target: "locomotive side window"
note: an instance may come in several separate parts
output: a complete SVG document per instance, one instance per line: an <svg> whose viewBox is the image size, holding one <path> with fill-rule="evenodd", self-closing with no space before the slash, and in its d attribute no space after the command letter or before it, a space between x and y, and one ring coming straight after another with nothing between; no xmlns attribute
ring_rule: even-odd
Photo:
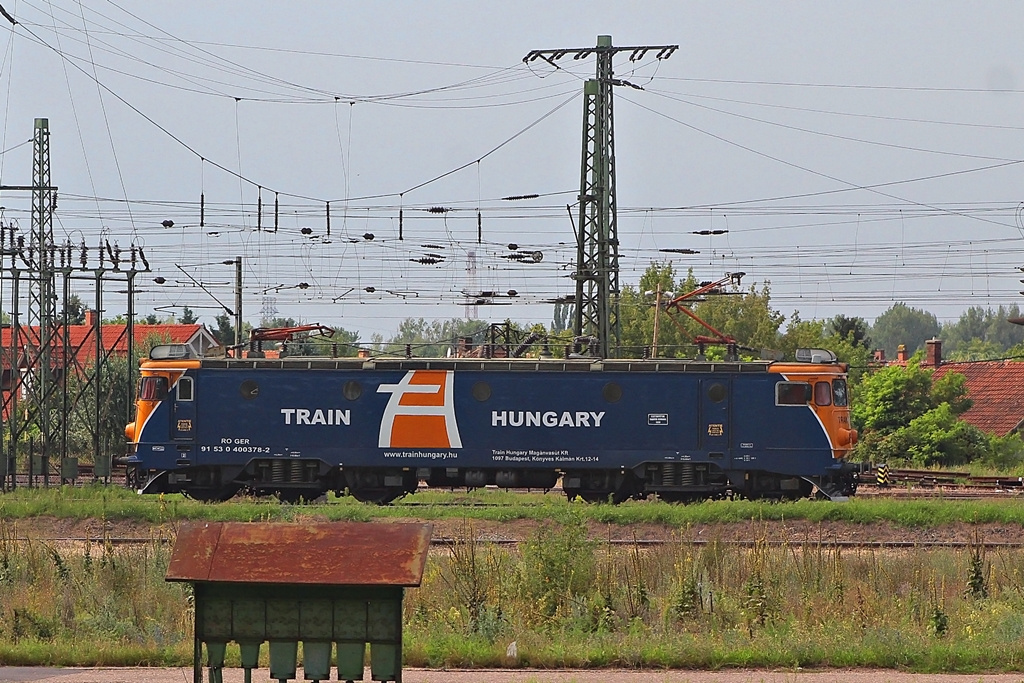
<svg viewBox="0 0 1024 683"><path fill-rule="evenodd" d="M489 384L485 382L476 382L471 389L474 399L481 402L486 401L491 397L491 388Z"/></svg>
<svg viewBox="0 0 1024 683"><path fill-rule="evenodd" d="M181 377L177 384L177 401L192 401L194 388L193 383L193 379L189 377Z"/></svg>
<svg viewBox="0 0 1024 683"><path fill-rule="evenodd" d="M845 379L835 379L832 384L834 403L837 406L844 407L848 405L848 397L847 384Z"/></svg>
<svg viewBox="0 0 1024 683"><path fill-rule="evenodd" d="M814 383L814 401L816 405L823 406L828 406L832 404L832 385L826 381Z"/></svg>
<svg viewBox="0 0 1024 683"><path fill-rule="evenodd" d="M259 393L259 388L257 383L253 380L244 380L240 386L240 393L243 398L249 400L256 398Z"/></svg>
<svg viewBox="0 0 1024 683"><path fill-rule="evenodd" d="M810 384L802 382L780 382L776 384L776 405L805 405L810 401L812 390Z"/></svg>
<svg viewBox="0 0 1024 683"><path fill-rule="evenodd" d="M620 385L614 382L608 382L603 388L602 395L605 400L610 403L617 403L622 397L622 389Z"/></svg>
<svg viewBox="0 0 1024 683"><path fill-rule="evenodd" d="M725 399L727 392L725 386L719 383L713 383L708 390L708 396L711 401L715 403L719 403Z"/></svg>
<svg viewBox="0 0 1024 683"><path fill-rule="evenodd" d="M142 378L139 393L140 400L154 401L161 400L167 396L167 381L166 377L152 376Z"/></svg>
<svg viewBox="0 0 1024 683"><path fill-rule="evenodd" d="M358 381L350 380L343 385L343 395L347 400L352 401L359 399L362 393L362 388Z"/></svg>

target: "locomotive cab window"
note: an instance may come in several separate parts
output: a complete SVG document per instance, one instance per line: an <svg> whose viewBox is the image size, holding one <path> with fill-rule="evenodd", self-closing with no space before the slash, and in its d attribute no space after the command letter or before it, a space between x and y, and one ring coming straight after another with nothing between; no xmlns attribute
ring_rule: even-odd
<svg viewBox="0 0 1024 683"><path fill-rule="evenodd" d="M141 379L140 383L139 396L140 400L153 401L157 401L166 398L168 390L167 387L167 378L159 376L148 376Z"/></svg>
<svg viewBox="0 0 1024 683"><path fill-rule="evenodd" d="M826 381L816 382L814 386L814 401L817 406L828 406L832 404L832 385Z"/></svg>
<svg viewBox="0 0 1024 683"><path fill-rule="evenodd" d="M835 379L832 383L834 402L836 406L844 407L848 405L848 398L847 383L845 379Z"/></svg>
<svg viewBox="0 0 1024 683"><path fill-rule="evenodd" d="M177 384L177 401L192 401L194 388L193 379L189 377L181 377Z"/></svg>
<svg viewBox="0 0 1024 683"><path fill-rule="evenodd" d="M803 382L780 382L776 384L776 405L805 405L810 401L811 397L812 389L810 384Z"/></svg>

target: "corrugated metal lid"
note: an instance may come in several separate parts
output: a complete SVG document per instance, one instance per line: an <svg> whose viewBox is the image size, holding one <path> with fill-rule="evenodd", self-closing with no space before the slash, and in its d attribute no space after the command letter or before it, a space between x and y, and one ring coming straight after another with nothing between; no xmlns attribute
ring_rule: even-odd
<svg viewBox="0 0 1024 683"><path fill-rule="evenodd" d="M432 531L431 524L351 523L239 523L210 522L185 524L179 530L166 576L168 581L282 584L389 586L418 586L421 581Z"/></svg>

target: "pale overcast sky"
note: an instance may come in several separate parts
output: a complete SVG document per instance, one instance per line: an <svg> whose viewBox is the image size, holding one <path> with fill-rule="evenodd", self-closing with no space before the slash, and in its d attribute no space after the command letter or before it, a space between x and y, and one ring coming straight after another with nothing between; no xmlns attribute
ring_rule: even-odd
<svg viewBox="0 0 1024 683"><path fill-rule="evenodd" d="M616 59L616 75L643 89L615 89L615 127L622 285L634 284L653 259L668 259L705 281L743 270L745 285L770 282L776 308L807 319L844 313L872 319L898 300L953 320L969 305L992 307L1021 302L1024 231L1018 209L1024 199L1024 43L1019 36L1024 4L1007 2L311 2L140 2L0 0L20 26L2 22L0 84L3 118L0 184L31 183L33 118L49 118L53 184L61 188L53 227L57 242L143 244L154 273L139 278L138 312L179 313L187 305L211 325L219 307L182 269L231 306L234 272L222 260L244 257L244 318L258 325L261 311L388 337L405 317L465 317L465 293L496 292L495 305L476 308L480 320L551 321L553 297L573 293L574 236L567 206L575 204L580 178L583 81L594 76L594 60L522 64L529 50L592 46L605 33L618 45L680 45L668 61ZM3 219L28 233L30 199L25 193L5 192ZM103 297L107 316L124 311L124 296L113 289ZM544 255L540 262L509 260L512 245ZM538 199L505 202L502 197L537 193ZM715 237L692 234L707 229L729 230ZM693 256L661 249L695 249ZM0 295L9 310L9 285Z"/></svg>

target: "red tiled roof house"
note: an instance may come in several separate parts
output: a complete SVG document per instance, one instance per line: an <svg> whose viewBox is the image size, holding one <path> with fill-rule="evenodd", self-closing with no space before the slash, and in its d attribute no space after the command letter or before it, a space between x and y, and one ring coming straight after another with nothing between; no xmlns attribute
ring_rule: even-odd
<svg viewBox="0 0 1024 683"><path fill-rule="evenodd" d="M934 379L938 379L951 371L965 375L968 394L973 403L971 408L960 416L966 422L986 432L1000 436L1024 430L1024 362L1003 360L997 361L941 362L941 340L929 340L927 344L927 355L922 367L935 367Z"/></svg>
<svg viewBox="0 0 1024 683"><path fill-rule="evenodd" d="M51 342L51 365L56 373L61 373L69 366L81 369L94 363L97 353L97 329L99 333L100 352L104 355L125 356L128 351L127 324L100 324L95 311L87 311L85 324L67 326L67 353L64 349L65 336L64 327L57 328ZM6 324L0 331L0 361L5 408L7 404L7 394L14 384L15 379L38 362L39 327L26 326L16 329ZM139 350L148 339L155 338L161 343L186 344L198 355L206 354L211 348L218 346L217 341L205 326L198 324L159 324L155 325L135 324L133 328L133 345Z"/></svg>

